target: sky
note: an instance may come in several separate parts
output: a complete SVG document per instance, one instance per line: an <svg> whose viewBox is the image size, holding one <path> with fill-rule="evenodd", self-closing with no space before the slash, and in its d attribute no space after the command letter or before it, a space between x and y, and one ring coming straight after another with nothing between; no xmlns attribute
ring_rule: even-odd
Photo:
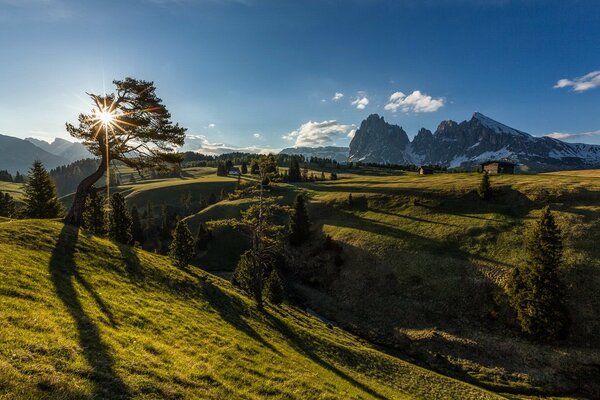
<svg viewBox="0 0 600 400"><path fill-rule="evenodd" d="M197 0L0 0L0 133L23 138L68 138L64 122L75 122L78 114L92 109L87 93L111 92L112 80L130 77L152 81L175 121L188 129L188 146L217 152L232 149L253 150L325 145L347 146L356 127L371 113L381 114L389 122L401 125L412 138L422 126L433 131L442 120L463 121L478 111L505 124L537 136L549 135L572 142L600 143L600 6L597 1L551 0Z"/></svg>

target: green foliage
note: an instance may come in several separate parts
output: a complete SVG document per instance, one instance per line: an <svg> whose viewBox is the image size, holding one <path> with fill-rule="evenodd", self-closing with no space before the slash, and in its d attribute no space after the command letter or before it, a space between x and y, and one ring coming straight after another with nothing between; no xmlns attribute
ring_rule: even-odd
<svg viewBox="0 0 600 400"><path fill-rule="evenodd" d="M265 283L264 288L264 297L272 304L277 305L281 304L284 300L285 293L283 283L276 269L273 269L269 275Z"/></svg>
<svg viewBox="0 0 600 400"><path fill-rule="evenodd" d="M85 229L98 235L102 235L106 232L105 225L105 218L104 205L105 201L103 197L99 195L98 191L96 189L92 188L86 199L84 212L83 213L83 225Z"/></svg>
<svg viewBox="0 0 600 400"><path fill-rule="evenodd" d="M173 238L171 244L170 243L169 255L178 267L185 267L193 257L195 252L195 244L191 233L185 220L179 220L173 232Z"/></svg>
<svg viewBox="0 0 600 400"><path fill-rule="evenodd" d="M338 178L337 173L335 172L331 172L330 175L330 180L337 180Z"/></svg>
<svg viewBox="0 0 600 400"><path fill-rule="evenodd" d="M210 231L206 227L203 223L200 223L198 229L195 242L196 250L196 252L204 251L208 248L208 244L212 236Z"/></svg>
<svg viewBox="0 0 600 400"><path fill-rule="evenodd" d="M167 169L174 164L179 164L184 157L171 149L175 146L181 146L184 142L186 129L171 121L171 115L156 93L156 89L153 82L127 78L113 81L116 92L104 95L89 94L93 104L93 112L89 114L79 114L77 126L67 123L66 128L70 135L82 141L90 152L101 159L97 169L81 181L74 196L72 205L66 219L69 224L81 226L83 208L87 194L92 186L105 172L109 160L117 160L129 167L139 171L145 169ZM118 115L114 123L119 128L112 128L107 142L102 128L110 129L98 123L95 112L113 112Z"/></svg>
<svg viewBox="0 0 600 400"><path fill-rule="evenodd" d="M216 172L217 176L227 176L228 174L228 170L226 165L225 162L220 161L217 165L217 170Z"/></svg>
<svg viewBox="0 0 600 400"><path fill-rule="evenodd" d="M292 156L290 163L288 174L288 181L291 182L300 182L302 178L301 175L300 165L297 157L296 156Z"/></svg>
<svg viewBox="0 0 600 400"><path fill-rule="evenodd" d="M122 194L116 193L112 195L110 202L111 209L109 223L109 233L111 238L116 241L123 244L129 244L132 239L132 218L126 206L125 199Z"/></svg>
<svg viewBox="0 0 600 400"><path fill-rule="evenodd" d="M484 172L482 175L481 181L477 191L478 195L482 200L486 200L490 199L492 195L492 191L490 183L490 181L488 173Z"/></svg>
<svg viewBox="0 0 600 400"><path fill-rule="evenodd" d="M266 256L259 251L251 249L243 253L238 262L232 277L232 283L243 290L256 301L259 306L262 306L263 300L263 289L265 282L264 275L268 266L265 264Z"/></svg>
<svg viewBox="0 0 600 400"><path fill-rule="evenodd" d="M138 209L136 205L133 205L131 209L132 227L132 244L138 243L141 245L143 245L145 238L144 232Z"/></svg>
<svg viewBox="0 0 600 400"><path fill-rule="evenodd" d="M353 200L352 193L349 193L348 198L348 206L351 207L353 206Z"/></svg>
<svg viewBox="0 0 600 400"><path fill-rule="evenodd" d="M28 217L33 218L56 218L62 215L63 211L62 205L59 201L55 184L47 171L44 167L41 161L35 161L29 172L29 175L26 181L24 190L25 194L24 203L25 201L25 212Z"/></svg>
<svg viewBox="0 0 600 400"><path fill-rule="evenodd" d="M259 163L257 159L252 159L250 165L250 173L254 175L259 174Z"/></svg>
<svg viewBox="0 0 600 400"><path fill-rule="evenodd" d="M298 246L307 241L310 236L310 223L305 202L305 198L303 194L298 194L295 200L293 208L293 212L290 218L289 227L289 240L292 245Z"/></svg>
<svg viewBox="0 0 600 400"><path fill-rule="evenodd" d="M241 174L247 174L248 172L248 167L246 162L244 160L241 165Z"/></svg>
<svg viewBox="0 0 600 400"><path fill-rule="evenodd" d="M13 197L8 193L4 193L0 192L0 217L4 217L13 218L16 216L16 206Z"/></svg>
<svg viewBox="0 0 600 400"><path fill-rule="evenodd" d="M542 214L530 233L526 243L527 257L526 263L514 269L508 284L508 291L511 304L516 312L518 321L523 332L539 339L560 339L566 336L570 320L565 301L566 290L561 280L559 270L563 255L563 246L560 231L549 208L543 208Z"/></svg>

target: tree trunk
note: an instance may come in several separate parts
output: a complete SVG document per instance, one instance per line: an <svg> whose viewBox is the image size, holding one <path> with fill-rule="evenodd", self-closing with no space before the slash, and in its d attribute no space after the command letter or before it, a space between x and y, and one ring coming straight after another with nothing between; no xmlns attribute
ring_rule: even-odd
<svg viewBox="0 0 600 400"><path fill-rule="evenodd" d="M106 170L106 160L103 142L105 141L100 140L101 144L100 148L103 150L101 162L97 170L89 176L82 180L78 186L70 209L65 219L65 223L76 226L81 226L82 222L82 218L85 206L86 199L93 185L102 177Z"/></svg>

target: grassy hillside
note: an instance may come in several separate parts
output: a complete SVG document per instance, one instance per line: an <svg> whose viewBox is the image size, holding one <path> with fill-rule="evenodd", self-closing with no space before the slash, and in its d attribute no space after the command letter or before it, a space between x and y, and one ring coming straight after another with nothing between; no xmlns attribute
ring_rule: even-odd
<svg viewBox="0 0 600 400"><path fill-rule="evenodd" d="M421 398L492 399L496 396L472 386L441 376L384 354L338 328L329 328L320 320L289 306L259 310L225 281L195 269L184 271L174 268L167 258L115 244L52 221L29 220L11 221L0 220L0 399L147 398L260 399L344 399Z"/></svg>
<svg viewBox="0 0 600 400"><path fill-rule="evenodd" d="M19 183L7 182L0 181L0 192L9 193L14 199L18 201L22 200L23 196L23 184Z"/></svg>
<svg viewBox="0 0 600 400"><path fill-rule="evenodd" d="M345 261L337 278L329 288L299 287L311 306L330 318L340 322L374 341L398 348L431 368L501 390L520 392L578 394L599 392L593 382L600 381L600 340L597 333L600 329L600 252L597 245L600 238L600 181L593 176L531 175L492 176L494 199L488 202L478 200L475 191L481 178L480 174L439 174L427 176L389 171L372 171L368 174L339 174L340 180L279 186L279 192L303 190L311 197L310 213L316 235L328 234L343 247ZM551 205L563 230L566 250L563 271L569 290L568 302L573 321L569 340L555 345L540 345L523 339L513 325L503 289L508 273L524 259L523 233L546 204ZM216 232L215 243L205 256L209 259L220 254L234 260L241 244L227 233L220 236ZM192 217L189 221L217 219L222 214L235 215L244 204L224 201ZM353 194L353 206L348 205L348 194Z"/></svg>

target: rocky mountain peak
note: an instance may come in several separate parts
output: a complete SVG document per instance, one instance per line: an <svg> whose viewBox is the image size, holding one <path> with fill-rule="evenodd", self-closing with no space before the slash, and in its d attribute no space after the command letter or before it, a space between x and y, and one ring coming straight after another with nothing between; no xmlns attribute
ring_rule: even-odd
<svg viewBox="0 0 600 400"><path fill-rule="evenodd" d="M349 161L380 162L394 162L399 159L406 160L405 153L406 146L409 144L409 139L407 134L400 126L387 123L383 118L376 114L372 114L361 122L360 128L356 132L350 144Z"/></svg>

